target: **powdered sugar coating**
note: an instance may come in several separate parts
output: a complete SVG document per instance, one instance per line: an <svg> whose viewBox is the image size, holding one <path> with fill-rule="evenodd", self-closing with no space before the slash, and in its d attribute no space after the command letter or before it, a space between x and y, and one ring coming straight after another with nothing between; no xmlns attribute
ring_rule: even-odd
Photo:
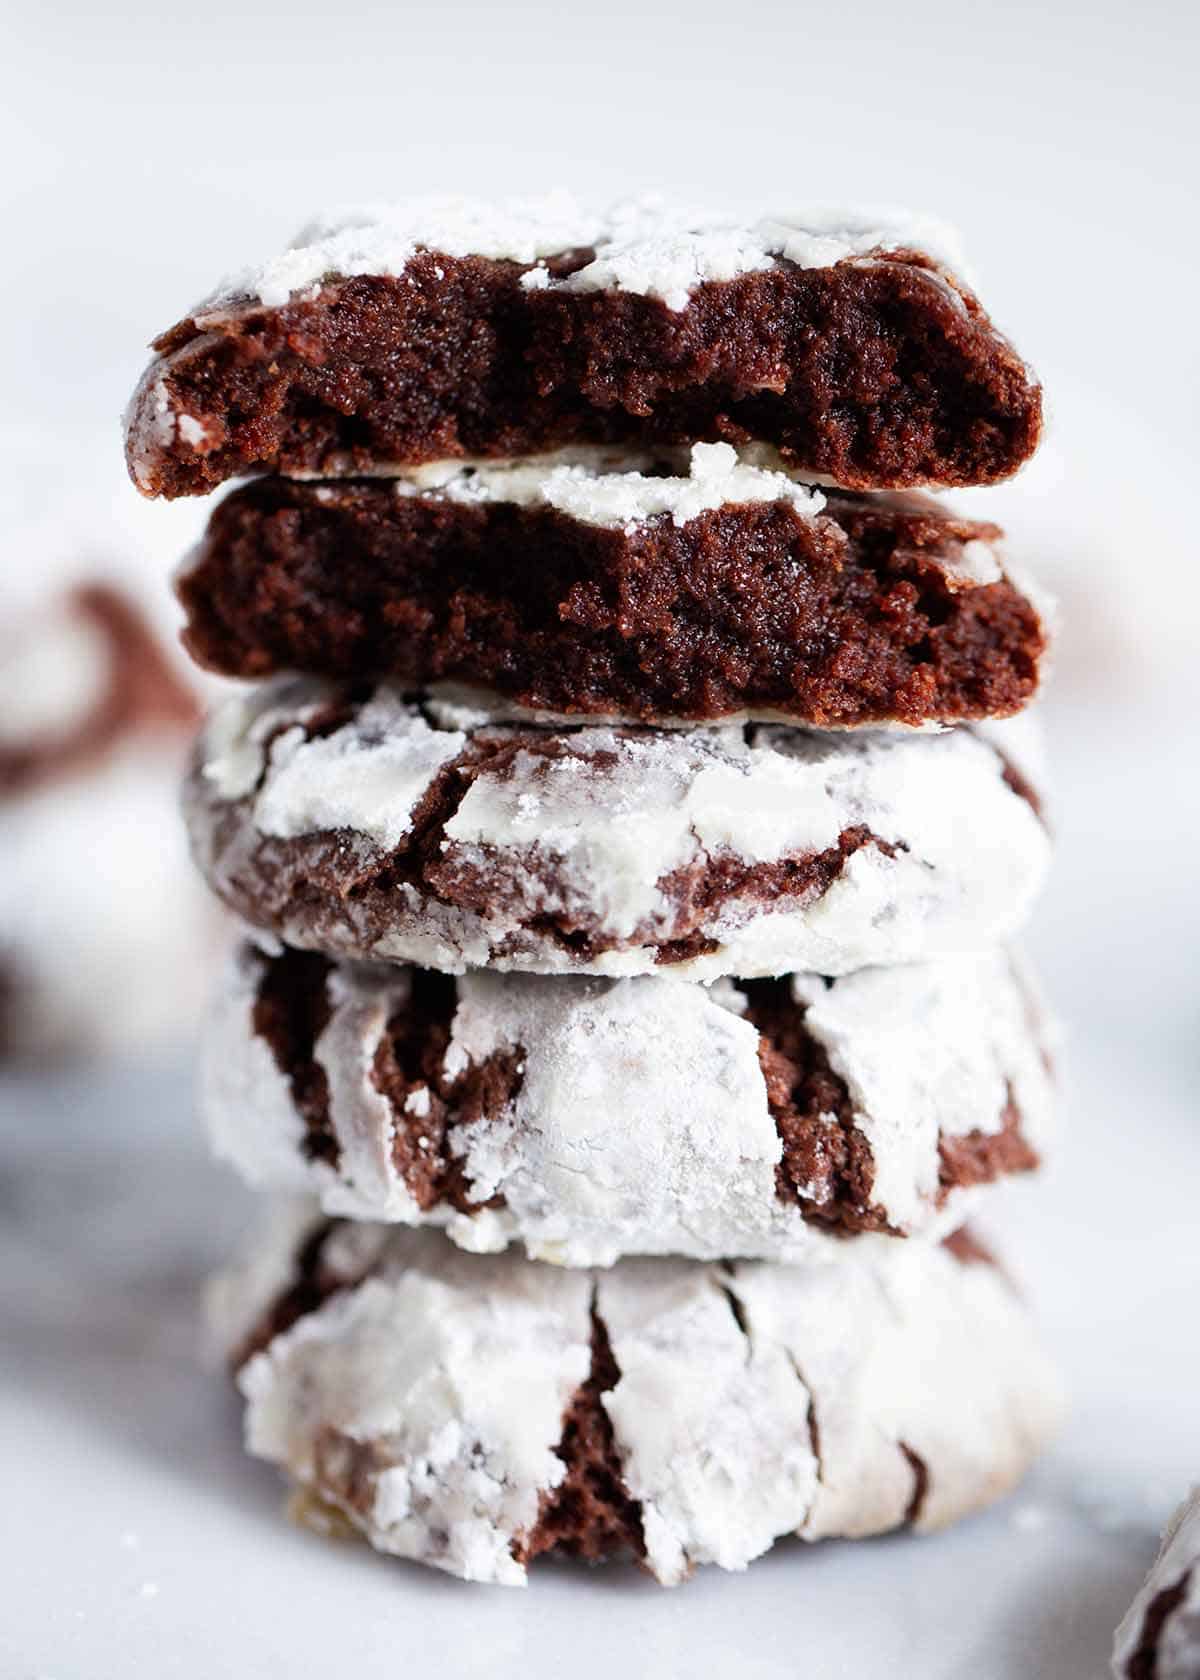
<svg viewBox="0 0 1200 1680"><path fill-rule="evenodd" d="M769 1549L776 1537L799 1530L816 1494L821 1472L809 1425L809 1394L786 1344L746 1333L732 1304L741 1300L736 1277L679 1261L629 1261L596 1277L596 1313L607 1330L620 1378L602 1400L614 1429L624 1485L640 1505L646 1567L664 1585L679 1584L701 1563L736 1571Z"/></svg>
<svg viewBox="0 0 1200 1680"><path fill-rule="evenodd" d="M394 847L409 833L415 808L438 772L462 750L462 736L433 729L421 719L411 719L411 727L395 728L398 714L395 694L378 694L360 710L357 728L309 740L299 728L290 729L274 741L271 750L271 775L257 794L254 819L261 832L280 840L324 829L346 828L361 832L381 848Z"/></svg>
<svg viewBox="0 0 1200 1680"><path fill-rule="evenodd" d="M536 972L646 973L658 968L660 946L687 937L713 943L673 968L689 978L810 971L827 974L967 950L1007 937L1022 923L1048 863L1049 840L1033 809L1005 781L1004 726L934 735L825 734L782 728L579 729L533 736L519 731L503 764L470 759L477 734L506 741L505 730L455 730L384 684L354 717L314 742L299 739L300 727L333 692L320 683L283 681L219 711L206 734L188 799L195 854L212 883L247 919L297 946L454 971L485 966ZM459 873L489 884L485 909L403 878L368 910L361 895L266 904L281 888L278 844L338 835L337 853L322 852L323 868L369 874L422 801L414 764L448 777L453 802L442 826L438 853ZM698 903L678 887L726 860L744 870L829 854L846 832L863 830L874 838L839 863L827 887L798 895L731 893ZM547 920L588 930L592 948L581 950L546 932ZM332 790L326 778L329 759L355 766L355 776ZM394 804L387 799L390 766L406 766ZM278 733L265 751L267 716Z"/></svg>
<svg viewBox="0 0 1200 1680"><path fill-rule="evenodd" d="M243 1371L249 1451L287 1465L298 1480L319 1486L363 1477L370 1485L369 1536L378 1548L427 1562L470 1580L519 1584L525 1572L511 1555L511 1537L533 1526L540 1496L563 1480L564 1464L554 1454L566 1404L589 1370L589 1276L546 1268L512 1268L456 1255L437 1239L420 1233L399 1268L388 1268L305 1319Z"/></svg>
<svg viewBox="0 0 1200 1680"><path fill-rule="evenodd" d="M1152 1674L1156 1680L1193 1680L1200 1671L1200 1486L1196 1487L1174 1513L1166 1529L1158 1557L1146 1580L1115 1634L1112 1671L1118 1680L1135 1680ZM1136 1666L1135 1659L1147 1650L1153 1651L1152 1666Z"/></svg>
<svg viewBox="0 0 1200 1680"><path fill-rule="evenodd" d="M410 970L353 965L332 970L325 983L329 1015L312 1052L329 1085L328 1124L338 1164L312 1157L289 1081L253 1022L267 960L249 945L239 953L212 1018L205 1047L203 1106L216 1150L257 1187L314 1192L328 1214L444 1227L459 1246L479 1251L520 1241L532 1258L572 1266L607 1265L626 1253L799 1260L833 1252L843 1243L780 1196L775 1173L783 1152L759 1060L759 1033L743 1016L745 997L725 981L709 989L662 976L614 981L474 972L460 978L443 1069L453 1079L500 1056L520 1061L519 1086L500 1111L452 1128L448 1142L475 1203L503 1199L499 1208L419 1207L391 1148L398 1117L374 1081L375 1062L390 1018L403 1019L411 994ZM957 1226L981 1193L978 1187L941 1191L940 1144L951 1139L999 1134L1011 1099L1020 1113L1021 1136L1039 1154L1047 1143L1053 1096L1024 990L1002 953L888 970L867 970L832 983L807 975L791 981L807 1027L849 1090L855 1128L870 1147L874 1176L869 1195L896 1234L934 1236ZM412 1092L405 1112L428 1114L429 1091Z"/></svg>
<svg viewBox="0 0 1200 1680"><path fill-rule="evenodd" d="M615 207L592 262L559 281L533 274L525 277L525 285L558 285L570 291L618 290L659 298L672 310L682 310L697 286L771 268L781 259L803 268L825 268L841 262L867 259L891 251L917 251L947 270L966 270L958 235L939 220L905 211L810 207L786 216L767 216L748 224L732 216L695 212L648 197Z"/></svg>
<svg viewBox="0 0 1200 1680"><path fill-rule="evenodd" d="M609 465L610 451L574 452L576 458L495 464L441 463L395 479L397 495L439 495L463 503L507 502L519 507L547 507L585 524L628 531L654 518L668 517L677 527L721 506L784 501L804 515L816 515L825 505L825 497L788 472L770 470L745 459L730 444L695 444L675 476L646 475L651 459L634 455L619 467Z"/></svg>
<svg viewBox="0 0 1200 1680"><path fill-rule="evenodd" d="M895 209L847 209L818 206L750 220L728 213L670 204L654 194L624 201L603 212L578 205L566 192L499 201L454 197L415 199L403 204L357 207L315 217L283 254L229 276L197 313L197 318L237 300L254 299L271 308L313 292L327 279L363 275L400 276L418 250L511 261L530 269L523 282L529 289L616 290L658 298L673 310L683 309L696 286L774 267L781 259L804 268L822 268L891 251L917 251L944 270L966 271L958 236L935 218ZM553 279L543 259L590 247L594 258L561 280Z"/></svg>
<svg viewBox="0 0 1200 1680"><path fill-rule="evenodd" d="M1040 1154L1046 1144L1052 1106L1052 1088L1040 1036L1034 1027L1029 993L1004 953L990 953L894 968L867 968L830 983L814 975L793 977L795 998L805 1005L804 1027L826 1051L832 1069L846 1082L857 1126L870 1146L875 1166L873 1195L899 1230L920 1229L938 1203L939 1143L974 1133L994 1136L1002 1129L1010 1102L1019 1110L1023 1138ZM953 1194L941 1209L952 1208L962 1223L963 1203Z"/></svg>
<svg viewBox="0 0 1200 1680"><path fill-rule="evenodd" d="M252 1241L244 1245L236 1263L209 1279L204 1295L206 1331L204 1352L213 1364L241 1353L259 1331L263 1319L275 1302L284 1296L294 1281L297 1255L313 1229L314 1210L311 1198L299 1194L292 1196L277 1196L264 1203Z"/></svg>
<svg viewBox="0 0 1200 1680"><path fill-rule="evenodd" d="M1058 1420L1058 1386L1009 1287L991 1265L961 1262L940 1247L865 1242L828 1264L788 1267L746 1262L720 1267L679 1260L626 1261L606 1272L569 1272L510 1257L459 1257L434 1233L366 1228L369 1276L361 1282L362 1237L344 1290L270 1343L242 1369L249 1447L338 1507L378 1547L475 1580L520 1583L526 1576L520 1556L544 1494L559 1484L565 1466L556 1452L570 1395L588 1373L591 1312L607 1332L619 1378L602 1396L625 1489L639 1504L647 1568L667 1585L681 1580L700 1562L741 1569L782 1535L865 1535L912 1521L918 1529L936 1528L995 1498L1015 1482Z"/></svg>

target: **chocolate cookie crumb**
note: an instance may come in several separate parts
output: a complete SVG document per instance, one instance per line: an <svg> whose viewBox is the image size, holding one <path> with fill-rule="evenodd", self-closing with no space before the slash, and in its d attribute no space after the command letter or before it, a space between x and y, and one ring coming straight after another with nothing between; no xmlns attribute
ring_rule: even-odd
<svg viewBox="0 0 1200 1680"><path fill-rule="evenodd" d="M308 474L464 456L517 457L581 443L671 444L702 439L769 442L797 467L855 489L991 483L1009 476L1033 452L1042 426L1040 390L1019 357L992 326L977 299L916 253L890 252L870 261L804 269L791 263L697 286L682 310L630 292L525 289L520 263L431 251L416 253L402 274L336 278L271 307L248 298L188 317L160 338L128 418L127 452L133 480L148 495L201 495L233 476L262 469Z"/></svg>
<svg viewBox="0 0 1200 1680"><path fill-rule="evenodd" d="M336 678L390 677L415 686L445 680L490 687L514 705L551 714L712 719L741 712L776 714L820 727L951 722L1014 713L1035 693L1048 636L1036 608L990 559L998 528L952 515L927 497L828 495L825 512L812 517L783 502L747 503L708 511L679 525L667 517L614 530L548 508L400 493L384 480L315 485L275 478L244 485L220 503L177 588L189 615L184 641L199 662L228 675L253 678L296 669ZM985 582L964 575L964 553L988 554Z"/></svg>

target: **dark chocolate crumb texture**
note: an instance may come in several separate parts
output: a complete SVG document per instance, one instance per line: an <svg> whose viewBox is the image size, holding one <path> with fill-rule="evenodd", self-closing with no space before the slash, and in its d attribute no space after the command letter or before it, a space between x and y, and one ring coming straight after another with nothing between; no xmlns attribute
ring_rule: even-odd
<svg viewBox="0 0 1200 1680"><path fill-rule="evenodd" d="M945 723L1013 714L1037 689L1048 633L1040 608L1004 571L997 526L957 517L927 497L884 493L871 497L808 489L786 474L741 460L729 445L699 445L687 456L623 457L595 450L571 461L435 470L395 478L318 484L264 477L236 491L219 504L178 585L188 616L185 644L200 663L230 676L257 677L294 669L334 677L392 677L416 686L443 680L488 687L533 714L705 720L735 714L767 715L820 727Z"/></svg>
<svg viewBox="0 0 1200 1680"><path fill-rule="evenodd" d="M966 285L954 236L925 218L818 213L746 224L638 201L599 217L554 198L497 206L467 201L425 202L316 222L280 257L233 279L161 337L127 415L127 454L134 481L147 495L200 495L236 475L268 469L290 474L368 473L452 457L512 458L577 444L768 443L794 467L854 490L991 483L1009 476L1034 452L1041 427L1040 387Z"/></svg>
<svg viewBox="0 0 1200 1680"><path fill-rule="evenodd" d="M570 1265L606 1265L629 1253L673 1253L698 1258L829 1259L833 1241L858 1234L938 1236L962 1222L985 1185L1036 1167L1050 1126L1052 1092L1035 1005L1003 953L868 970L834 981L811 975L701 987L661 976L622 980L470 973L459 978L413 968L332 964L322 956L287 949L273 957L248 944L239 954L211 1023L205 1054L204 1107L215 1146L254 1186L315 1193L329 1214L440 1227L468 1250L522 1242L530 1257Z"/></svg>
<svg viewBox="0 0 1200 1680"><path fill-rule="evenodd" d="M932 1531L997 1498L1018 1480L1059 1419L1059 1387L1020 1304L1000 1271L972 1244L855 1242L821 1265L631 1259L594 1271L535 1264L514 1255L460 1255L438 1233L280 1212L273 1232L242 1273L228 1275L215 1298L221 1335L240 1367L248 1445L380 1548L472 1580L520 1585L532 1560L547 1552L634 1559L663 1584L681 1582L701 1563L739 1570L784 1535L861 1537L899 1527Z"/></svg>
<svg viewBox="0 0 1200 1680"><path fill-rule="evenodd" d="M199 744L185 798L194 853L211 886L248 924L302 948L457 972L469 967L624 975L671 969L692 979L808 972L842 974L861 967L973 950L1008 936L1022 923L1049 861L1049 838L1030 799L1035 776L1029 716L938 733L851 731L827 735L767 724L671 729L502 725L435 697L411 697L386 684L359 690L303 679L271 682L216 712Z"/></svg>

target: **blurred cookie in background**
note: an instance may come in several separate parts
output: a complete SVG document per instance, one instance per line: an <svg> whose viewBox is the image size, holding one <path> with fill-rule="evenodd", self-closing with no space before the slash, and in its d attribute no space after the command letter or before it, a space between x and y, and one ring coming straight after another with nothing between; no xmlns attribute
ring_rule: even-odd
<svg viewBox="0 0 1200 1680"><path fill-rule="evenodd" d="M33 1061L136 1052L157 1041L188 1035L197 1018L220 939L220 921L192 880L177 804L186 743L201 711L200 694L175 646L170 624L143 604L161 580L161 564L125 522L119 464L87 481L52 470L53 458L24 436L12 440L15 463L0 504L6 558L0 600L0 1058Z"/></svg>

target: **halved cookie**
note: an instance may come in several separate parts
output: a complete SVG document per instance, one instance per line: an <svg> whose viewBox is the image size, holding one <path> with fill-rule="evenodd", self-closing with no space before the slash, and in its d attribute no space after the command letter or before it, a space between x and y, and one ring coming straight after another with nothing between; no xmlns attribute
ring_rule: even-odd
<svg viewBox="0 0 1200 1680"><path fill-rule="evenodd" d="M279 258L234 277L160 339L127 416L127 453L134 480L147 495L200 495L233 476L266 468L287 473L372 472L451 456L517 457L578 443L767 442L797 468L855 489L986 483L1007 477L1033 452L1041 426L1041 389L960 277L955 240L927 218L819 211L746 223L642 200L599 216L555 198L498 205L469 200L423 201L316 221Z"/></svg>
<svg viewBox="0 0 1200 1680"><path fill-rule="evenodd" d="M242 678L295 670L339 678L388 677L416 685L445 680L489 687L531 713L656 721L754 715L825 727L946 723L1015 713L1036 693L1049 635L1040 605L1004 568L998 527L957 517L931 499L912 495L857 496L809 489L788 474L742 460L729 445L697 445L690 455L617 455L595 450L513 466L429 468L388 480L306 483L277 478L255 480L221 501L177 586L189 616L185 644L203 665Z"/></svg>

